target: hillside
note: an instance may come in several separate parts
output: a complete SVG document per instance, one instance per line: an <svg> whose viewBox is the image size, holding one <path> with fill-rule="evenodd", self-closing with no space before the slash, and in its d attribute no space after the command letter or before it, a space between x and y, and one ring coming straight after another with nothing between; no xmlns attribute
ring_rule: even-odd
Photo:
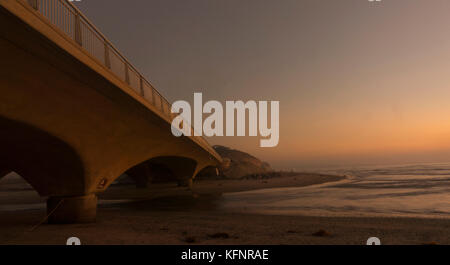
<svg viewBox="0 0 450 265"><path fill-rule="evenodd" d="M223 163L219 167L219 176L223 178L227 178L236 179L246 176L254 174L259 174L266 173L272 171L270 165L247 153L237 150L222 146L217 145L213 147L216 151L223 159ZM215 177L216 173L215 169L208 169L198 175L198 178L204 178Z"/></svg>

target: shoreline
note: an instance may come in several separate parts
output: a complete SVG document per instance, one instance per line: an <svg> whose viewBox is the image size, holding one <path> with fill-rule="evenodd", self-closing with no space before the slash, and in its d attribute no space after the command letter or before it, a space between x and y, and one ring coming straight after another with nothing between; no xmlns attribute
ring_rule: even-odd
<svg viewBox="0 0 450 265"><path fill-rule="evenodd" d="M209 245L219 244L240 245L274 245L282 244L305 245L364 245L368 238L375 236L380 238L383 244L450 244L450 219L395 217L347 217L341 216L329 217L276 215L233 212L221 209L222 193L254 190L264 188L297 187L309 187L313 185L326 185L332 181L342 181L343 177L312 174L304 174L299 177L284 177L279 179L237 180L202 180L196 182L192 192L172 184L158 184L151 188L141 190L129 185L115 186L99 196L102 201L125 200L120 203L100 204L98 209L97 224L51 225L43 224L33 231L29 229L40 222L45 215L45 209L13 212L0 212L0 244L50 244L63 245L68 238L73 236L80 237L82 244L133 245L147 244L152 245L196 244ZM321 230L326 231L325 235L312 235Z"/></svg>

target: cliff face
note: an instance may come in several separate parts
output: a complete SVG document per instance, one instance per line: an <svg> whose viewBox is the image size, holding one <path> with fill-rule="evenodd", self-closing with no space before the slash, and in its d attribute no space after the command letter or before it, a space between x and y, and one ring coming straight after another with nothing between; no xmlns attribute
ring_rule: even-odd
<svg viewBox="0 0 450 265"><path fill-rule="evenodd" d="M269 164L264 162L249 154L241 151L222 146L214 146L215 151L220 154L223 159L223 163L219 166L219 173L220 177L231 178L235 179L240 178L252 174L257 174L266 173L272 171L272 170ZM216 175L215 169L208 169L197 176L200 178L205 178L217 176Z"/></svg>

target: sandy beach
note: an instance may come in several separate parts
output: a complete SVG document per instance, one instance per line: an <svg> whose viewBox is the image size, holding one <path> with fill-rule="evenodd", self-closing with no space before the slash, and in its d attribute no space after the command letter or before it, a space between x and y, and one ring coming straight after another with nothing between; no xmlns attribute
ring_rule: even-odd
<svg viewBox="0 0 450 265"><path fill-rule="evenodd" d="M450 229L450 220L446 219L415 218L321 217L251 214L232 212L220 208L224 193L276 187L298 187L342 180L344 177L309 174L296 176L262 180L212 180L196 181L193 192L171 184L158 184L148 189L137 189L131 185L113 186L99 196L101 202L98 210L97 223L91 224L61 225L49 225L45 224L35 227L45 216L45 208L14 211L0 211L0 244L65 244L67 238L75 236L81 239L83 244L252 244L317 244L321 245L338 244L350 244L359 245L364 244L369 237L378 236L384 244L450 244L448 233ZM13 191L18 196L13 196L14 203L32 203L34 190ZM1 196L1 203L5 205L5 197ZM5 194L4 189L0 194Z"/></svg>

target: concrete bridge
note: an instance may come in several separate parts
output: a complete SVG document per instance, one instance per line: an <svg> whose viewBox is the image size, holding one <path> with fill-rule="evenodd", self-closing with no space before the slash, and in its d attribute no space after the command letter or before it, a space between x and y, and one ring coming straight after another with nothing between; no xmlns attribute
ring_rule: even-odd
<svg viewBox="0 0 450 265"><path fill-rule="evenodd" d="M216 165L222 161L220 157L202 137L176 137L171 134L171 122L174 117L170 112L170 104L95 27L74 5L64 0L0 0L0 177L12 171L17 172L31 184L41 196L48 197L47 208L50 223L95 222L97 203L96 194L105 190L117 177L126 172L143 185L162 167L169 170L176 179L190 181L203 168Z"/></svg>

